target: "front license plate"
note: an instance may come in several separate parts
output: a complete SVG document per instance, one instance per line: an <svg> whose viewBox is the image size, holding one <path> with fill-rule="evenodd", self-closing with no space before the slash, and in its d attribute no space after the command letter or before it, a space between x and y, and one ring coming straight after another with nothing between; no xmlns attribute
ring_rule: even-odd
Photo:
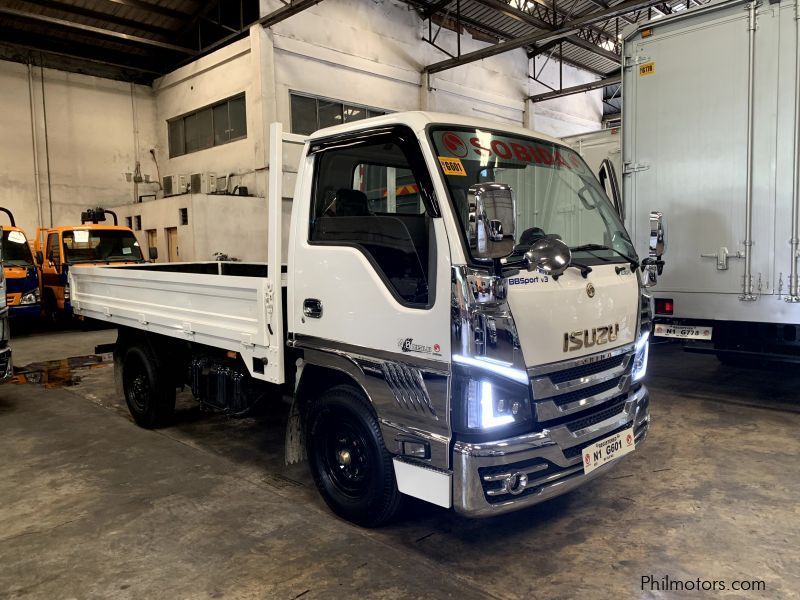
<svg viewBox="0 0 800 600"><path fill-rule="evenodd" d="M584 472L586 474L607 463L626 455L635 449L634 431L632 427L621 432L615 434L584 448L582 452Z"/></svg>
<svg viewBox="0 0 800 600"><path fill-rule="evenodd" d="M677 326L661 324L656 324L655 329L655 336L688 339L711 340L712 336L713 328L705 326Z"/></svg>

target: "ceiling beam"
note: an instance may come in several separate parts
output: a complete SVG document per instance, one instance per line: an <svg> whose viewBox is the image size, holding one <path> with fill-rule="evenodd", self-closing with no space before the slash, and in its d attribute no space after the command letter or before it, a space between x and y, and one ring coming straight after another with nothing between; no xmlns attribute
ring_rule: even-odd
<svg viewBox="0 0 800 600"><path fill-rule="evenodd" d="M258 25L268 28L321 2L323 0L293 0L292 2L262 17L251 24L247 25L241 30L224 37L213 43L201 49L192 60L208 54L232 42L242 38L248 34L250 27ZM175 66L177 68L191 62L187 60Z"/></svg>
<svg viewBox="0 0 800 600"><path fill-rule="evenodd" d="M74 29L103 36L116 38L131 42L158 47L160 48L192 55L196 53L194 50L166 42L123 33L89 25L82 24L67 20L38 14L31 13L21 10L0 7L0 14L42 22L67 28Z"/></svg>
<svg viewBox="0 0 800 600"><path fill-rule="evenodd" d="M465 54L457 58L443 61L426 66L424 71L428 73L435 73L504 53L510 50L522 48L541 42L564 38L577 32L580 28L607 20L638 9L662 3L664 0L626 0L617 5L570 20L554 31L546 31L523 36L485 48Z"/></svg>
<svg viewBox="0 0 800 600"><path fill-rule="evenodd" d="M621 74L608 77L592 82L558 90L535 95L528 97L534 103L535 103L594 90L602 88L611 85L617 84L621 82Z"/></svg>
<svg viewBox="0 0 800 600"><path fill-rule="evenodd" d="M189 17L189 18L176 33L176 37L179 37L187 33L197 26L201 19L210 13L214 9L219 7L219 2L222 0L218 0L214 2L209 1L202 4L194 14Z"/></svg>
<svg viewBox="0 0 800 600"><path fill-rule="evenodd" d="M27 4L32 4L38 7L84 17L148 33L159 36L163 38L174 35L171 30L153 25L145 24L139 21L120 17L107 13L101 12L75 5L67 4L59 1L49 0L22 0Z"/></svg>
<svg viewBox="0 0 800 600"><path fill-rule="evenodd" d="M452 2L452 0L438 0L423 10L423 17L428 18L437 13L446 6Z"/></svg>
<svg viewBox="0 0 800 600"><path fill-rule="evenodd" d="M130 7L167 17L183 22L192 16L187 13L140 0L105 0L106 2Z"/></svg>
<svg viewBox="0 0 800 600"><path fill-rule="evenodd" d="M509 17L537 28L552 31L558 29L556 26L526 11L511 5L503 0L476 0L478 3L491 8ZM546 4L540 2L546 10L551 10L556 18L561 17L565 20L567 15L561 11ZM595 34L612 39L613 35L599 28L589 27Z"/></svg>
<svg viewBox="0 0 800 600"><path fill-rule="evenodd" d="M151 68L147 68L110 60L92 58L85 56L53 49L45 48L13 42L7 43L5 40L0 43L0 48L14 49L15 51L24 50L28 55L28 62L39 65L42 61L42 57L51 56L55 56L69 59L75 61L88 63L110 67L122 71L128 71L147 74L154 76L160 75L159 72Z"/></svg>
<svg viewBox="0 0 800 600"><path fill-rule="evenodd" d="M621 56L615 53L590 42L576 35L571 35L564 38L564 40L578 47L598 55L618 65L621 65Z"/></svg>

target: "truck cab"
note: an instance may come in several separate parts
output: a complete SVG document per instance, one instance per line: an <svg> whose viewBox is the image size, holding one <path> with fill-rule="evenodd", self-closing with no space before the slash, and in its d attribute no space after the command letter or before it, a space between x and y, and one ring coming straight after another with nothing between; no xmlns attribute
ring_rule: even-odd
<svg viewBox="0 0 800 600"><path fill-rule="evenodd" d="M103 209L92 209L82 214L82 224L77 226L62 226L38 231L35 247L36 257L40 272L42 305L46 314L52 317L68 317L72 315L68 274L70 269L96 265L108 265L135 264L145 262L137 239L130 228L117 225L117 215ZM106 212L114 216L114 225L99 224L105 219Z"/></svg>
<svg viewBox="0 0 800 600"><path fill-rule="evenodd" d="M613 206L581 156L557 141L527 130L451 116L410 113L386 117L367 128L364 123L337 127L312 135L298 178L289 248L289 343L302 351L308 370L331 369L347 372L367 394L380 417L384 440L394 457L400 491L444 500L469 516L495 514L557 495L596 475L583 450L621 432L627 448L644 439L649 418L647 392L641 381L646 368L650 302L643 290L635 250ZM323 487L339 459L310 454ZM342 431L329 434L330 444L349 439Z"/></svg>
<svg viewBox="0 0 800 600"><path fill-rule="evenodd" d="M4 226L2 233L2 245L3 267L6 283L6 299L8 310L8 315L11 320L35 319L41 316L39 276L35 264L30 244L23 230L17 227L12 213L7 209L0 206L0 211L6 214L10 221L10 226Z"/></svg>

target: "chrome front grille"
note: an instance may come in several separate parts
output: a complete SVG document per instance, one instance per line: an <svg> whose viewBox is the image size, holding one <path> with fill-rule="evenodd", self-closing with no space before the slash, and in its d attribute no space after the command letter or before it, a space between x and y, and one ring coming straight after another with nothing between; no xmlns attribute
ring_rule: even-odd
<svg viewBox="0 0 800 600"><path fill-rule="evenodd" d="M630 388L631 374L634 352L634 345L628 345L607 352L571 361L530 369L534 413L537 423L544 427L565 423L573 431L582 427L572 428L572 421L582 421L598 413L606 413L613 403L617 403L626 396Z"/></svg>

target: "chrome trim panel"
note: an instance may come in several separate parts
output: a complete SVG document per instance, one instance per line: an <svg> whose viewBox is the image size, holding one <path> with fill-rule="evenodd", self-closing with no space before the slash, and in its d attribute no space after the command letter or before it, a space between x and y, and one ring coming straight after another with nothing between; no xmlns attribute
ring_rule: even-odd
<svg viewBox="0 0 800 600"><path fill-rule="evenodd" d="M565 455L566 450L584 445L621 427L632 426L636 429L636 444L644 441L649 423L649 397L646 387L642 386L628 397L620 413L601 422L574 432L565 424L544 430L540 433L523 435L514 438L479 444L474 444L457 441L453 449L453 464L454 506L458 512L473 517L484 517L508 512L533 505L572 490L606 473L620 461L611 462L584 476L581 461L581 453ZM523 488L515 490L516 494L528 493L524 495L508 494L507 499L490 502L486 499L503 497L504 482L500 490L484 490L483 482L478 470L487 467L509 467L493 477L492 481L498 481L500 475L513 474L511 465L536 459L545 461L559 470L536 479L529 478ZM531 473L542 471L533 465Z"/></svg>
<svg viewBox="0 0 800 600"><path fill-rule="evenodd" d="M490 274L464 266L453 266L452 272L451 321L451 350L453 354L471 358L486 358L497 361L510 367L525 371L525 363L514 319L507 301L507 280Z"/></svg>
<svg viewBox="0 0 800 600"><path fill-rule="evenodd" d="M449 374L450 366L448 361L442 360L426 359L400 352L389 352L381 350L348 344L322 338L293 333L289 335L287 345L292 348L307 349L336 353L343 356L360 357L367 359L395 361L411 365L430 373Z"/></svg>
<svg viewBox="0 0 800 600"><path fill-rule="evenodd" d="M595 354L569 360L561 361L535 367L531 367L527 369L528 374L531 378L559 371L566 370L595 363L616 356L633 351L636 344L628 344L616 348Z"/></svg>
<svg viewBox="0 0 800 600"><path fill-rule="evenodd" d="M313 345L324 340L305 339L299 347L303 348L303 360L310 364L339 371L347 374L360 386L375 409L387 449L394 454L401 455L403 442L418 441L430 447L429 459L404 458L412 462L441 469L450 468L449 377L449 373L441 369L442 363L435 361L423 361L436 365L436 370L419 367L419 360L408 356L376 351L372 357L362 353L349 353L345 344L334 348ZM309 370L304 368L301 376L305 377Z"/></svg>
<svg viewBox="0 0 800 600"><path fill-rule="evenodd" d="M437 416L432 404L420 369L407 366L401 363L386 361L381 364L381 368L385 380L392 391L398 404L408 409L419 410L427 410L435 417Z"/></svg>

